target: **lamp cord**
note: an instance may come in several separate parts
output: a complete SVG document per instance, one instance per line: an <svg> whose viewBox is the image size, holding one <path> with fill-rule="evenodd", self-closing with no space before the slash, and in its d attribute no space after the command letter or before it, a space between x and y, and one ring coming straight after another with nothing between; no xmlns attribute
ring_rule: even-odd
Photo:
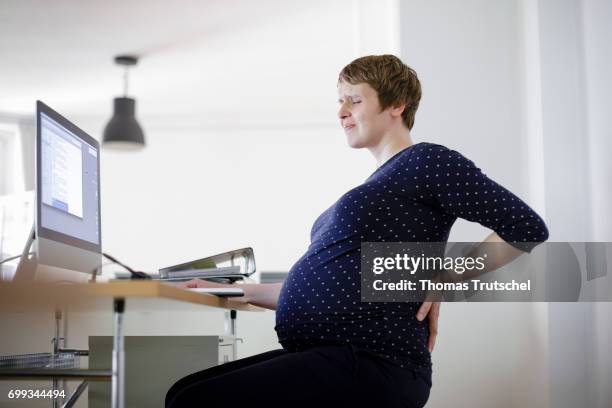
<svg viewBox="0 0 612 408"><path fill-rule="evenodd" d="M128 69L130 69L126 66L124 70L124 97L127 97L128 93Z"/></svg>

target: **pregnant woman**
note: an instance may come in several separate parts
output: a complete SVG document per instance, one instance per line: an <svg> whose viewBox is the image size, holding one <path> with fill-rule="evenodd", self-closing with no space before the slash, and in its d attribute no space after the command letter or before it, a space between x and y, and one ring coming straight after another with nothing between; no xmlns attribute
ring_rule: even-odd
<svg viewBox="0 0 612 408"><path fill-rule="evenodd" d="M504 265L548 238L548 231L542 219L521 199L489 178L471 161L458 152L434 143L413 143L410 133L421 96L421 87L415 72L394 55L361 57L341 70L338 81L339 120L351 148L367 148L375 158L377 168L362 184L347 192L317 218L312 227L310 247L291 269L284 283L243 285L245 302L276 310L276 331L282 348L208 369L181 379L167 392L166 407L197 407L206 405L286 407L295 406L361 406L368 404L379 407L423 407L428 400L432 383L431 353L437 332L439 303L409 303L361 302L360 242L446 242L452 225L458 217L479 223L493 231L483 242L498 242L501 248L488 263L493 269ZM221 287L225 285L196 280L186 283L187 287Z"/></svg>

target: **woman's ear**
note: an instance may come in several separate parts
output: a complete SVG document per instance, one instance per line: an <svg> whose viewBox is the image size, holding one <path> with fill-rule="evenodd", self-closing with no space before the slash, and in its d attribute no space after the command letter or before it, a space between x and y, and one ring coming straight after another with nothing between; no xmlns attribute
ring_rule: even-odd
<svg viewBox="0 0 612 408"><path fill-rule="evenodd" d="M405 103L402 103L391 108L390 112L393 117L400 117L405 109L406 105Z"/></svg>

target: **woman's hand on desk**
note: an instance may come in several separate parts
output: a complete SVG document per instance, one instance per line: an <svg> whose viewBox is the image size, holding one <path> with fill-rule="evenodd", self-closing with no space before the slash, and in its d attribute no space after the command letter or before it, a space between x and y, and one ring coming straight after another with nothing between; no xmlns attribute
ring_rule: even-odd
<svg viewBox="0 0 612 408"><path fill-rule="evenodd" d="M189 288L216 288L231 287L231 285L226 284L222 284L214 282L207 281L199 279L192 279L192 280L185 282L180 283L178 287Z"/></svg>
<svg viewBox="0 0 612 408"><path fill-rule="evenodd" d="M179 284L179 287L188 288L231 288L240 287L244 292L244 296L238 297L233 297L232 301L251 304L268 309L275 310L277 306L280 290L282 286L282 283L251 284L242 284L238 285L230 284L224 284L198 279L195 279Z"/></svg>
<svg viewBox="0 0 612 408"><path fill-rule="evenodd" d="M180 283L178 286L184 288L190 289L191 288L231 288L236 287L236 285L228 284L224 284L198 279L192 279L192 280L185 282ZM247 297L245 291L245 296L241 296L231 297L232 301L242 303L249 303L249 298Z"/></svg>

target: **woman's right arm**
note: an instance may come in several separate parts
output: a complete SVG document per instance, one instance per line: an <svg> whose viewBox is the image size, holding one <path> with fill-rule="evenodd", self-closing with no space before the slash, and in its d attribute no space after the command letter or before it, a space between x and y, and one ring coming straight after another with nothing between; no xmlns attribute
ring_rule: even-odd
<svg viewBox="0 0 612 408"><path fill-rule="evenodd" d="M234 288L238 287L244 290L244 296L231 298L234 301L246 303L272 310L276 310L278 299L282 285L282 283L252 284L244 284L238 285L228 284L224 284L197 279L193 279L180 285L181 287L190 288Z"/></svg>

